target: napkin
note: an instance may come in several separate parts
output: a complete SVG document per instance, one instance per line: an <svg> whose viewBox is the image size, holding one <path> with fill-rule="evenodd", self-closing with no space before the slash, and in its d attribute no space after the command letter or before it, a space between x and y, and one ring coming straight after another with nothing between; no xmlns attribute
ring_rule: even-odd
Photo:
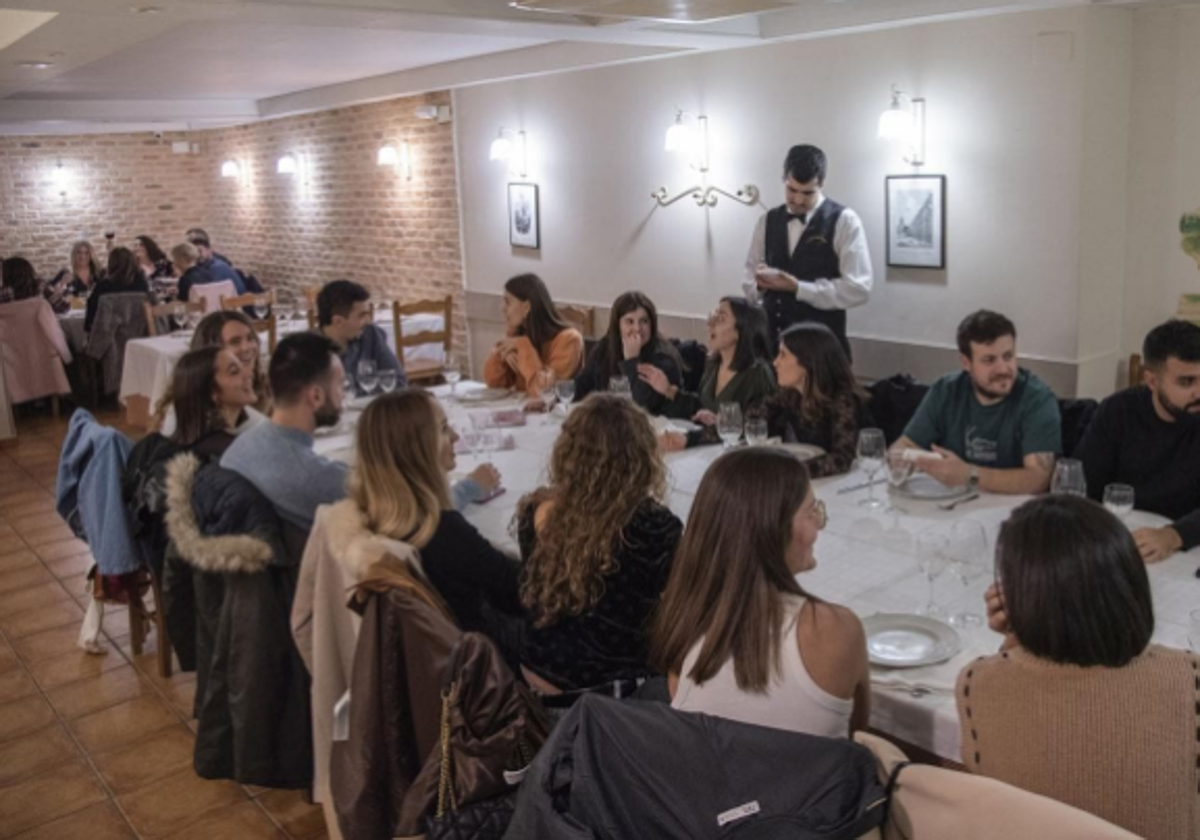
<svg viewBox="0 0 1200 840"><path fill-rule="evenodd" d="M512 409L503 409L495 411L490 415L491 419L495 426L504 428L513 427L521 427L527 425L527 419L525 413L520 409L514 408Z"/></svg>
<svg viewBox="0 0 1200 840"><path fill-rule="evenodd" d="M500 435L499 444L495 447L495 451L507 451L515 449L515 440L511 434ZM455 446L455 453L459 455L473 455L465 439L460 437ZM487 453L480 453L485 455Z"/></svg>
<svg viewBox="0 0 1200 840"><path fill-rule="evenodd" d="M916 461L928 459L940 460L944 457L938 453L910 448L903 451L903 458L908 461Z"/></svg>
<svg viewBox="0 0 1200 840"><path fill-rule="evenodd" d="M954 672L949 681L941 679L934 675L908 676L902 673L892 671L883 673L872 673L871 678L872 686L882 688L906 691L916 691L949 695L954 693L957 671Z"/></svg>

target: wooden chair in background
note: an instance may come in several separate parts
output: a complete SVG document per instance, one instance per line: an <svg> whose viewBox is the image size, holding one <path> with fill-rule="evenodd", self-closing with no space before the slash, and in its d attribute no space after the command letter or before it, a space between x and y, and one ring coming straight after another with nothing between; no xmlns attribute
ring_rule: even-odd
<svg viewBox="0 0 1200 840"><path fill-rule="evenodd" d="M303 291L306 303L306 316L310 330L315 329L318 323L317 304L317 300L321 287L314 286L304 287Z"/></svg>
<svg viewBox="0 0 1200 840"><path fill-rule="evenodd" d="M564 320L577 329L585 339L595 338L595 307L572 304L561 304L556 306L557 310Z"/></svg>
<svg viewBox="0 0 1200 840"><path fill-rule="evenodd" d="M392 313L397 355L400 359L410 382L430 381L442 378L445 358L451 353L452 333L452 295L447 295L444 299L424 300L407 303L393 302ZM442 329L437 331L428 330L405 336L402 326L402 317L421 314L440 314L444 317ZM440 342L443 346L443 362L420 361L409 364L403 360L405 348Z"/></svg>
<svg viewBox="0 0 1200 840"><path fill-rule="evenodd" d="M1135 387L1141 385L1143 380L1143 360L1140 354L1135 353L1130 355L1128 365L1128 379L1127 383L1129 387Z"/></svg>
<svg viewBox="0 0 1200 840"><path fill-rule="evenodd" d="M207 310L207 300L202 299L186 303L178 301L156 305L151 305L148 301L144 304L144 308L149 337L159 336L158 323L159 318L170 320L172 314L182 307L184 311L198 313L202 318Z"/></svg>

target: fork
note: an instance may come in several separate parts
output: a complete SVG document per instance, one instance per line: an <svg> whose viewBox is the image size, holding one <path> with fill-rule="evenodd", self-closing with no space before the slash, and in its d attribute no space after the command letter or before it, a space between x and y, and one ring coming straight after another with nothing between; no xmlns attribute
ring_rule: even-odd
<svg viewBox="0 0 1200 840"><path fill-rule="evenodd" d="M978 493L973 493L962 498L946 503L942 503L938 505L939 509L946 511L952 511L960 505L973 501L981 497Z"/></svg>

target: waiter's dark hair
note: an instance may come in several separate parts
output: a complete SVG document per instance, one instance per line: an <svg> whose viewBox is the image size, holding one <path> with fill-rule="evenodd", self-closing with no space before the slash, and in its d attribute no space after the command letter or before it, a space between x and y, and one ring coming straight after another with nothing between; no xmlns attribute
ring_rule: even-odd
<svg viewBox="0 0 1200 840"><path fill-rule="evenodd" d="M1159 369L1165 364L1168 358L1174 357L1185 363L1193 363L1200 362L1200 326L1188 321L1172 319L1156 327L1147 334L1143 344L1143 354L1145 367Z"/></svg>
<svg viewBox="0 0 1200 840"><path fill-rule="evenodd" d="M978 310L965 318L959 325L956 338L958 348L961 354L969 359L972 358L971 343L988 345L1005 336L1011 336L1015 339L1017 334L1015 326L1012 321L1002 314L987 310Z"/></svg>
<svg viewBox="0 0 1200 840"><path fill-rule="evenodd" d="M807 183L815 179L819 186L823 184L826 176L827 168L827 161L825 153L818 147L811 145L798 145L790 148L784 163L784 178L790 177L798 183Z"/></svg>

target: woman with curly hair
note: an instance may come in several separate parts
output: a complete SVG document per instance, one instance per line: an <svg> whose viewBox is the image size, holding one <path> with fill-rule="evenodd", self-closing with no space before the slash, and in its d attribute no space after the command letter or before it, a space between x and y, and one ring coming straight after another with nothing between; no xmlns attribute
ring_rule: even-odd
<svg viewBox="0 0 1200 840"><path fill-rule="evenodd" d="M625 696L636 679L652 674L648 661L648 626L671 571L672 559L682 531L681 521L663 504L666 488L665 469L648 416L628 400L614 395L594 393L569 414L553 450L549 467L549 485L525 497L518 506L517 529L524 565L520 597L527 610L524 670L530 685L548 695L594 689Z"/></svg>

